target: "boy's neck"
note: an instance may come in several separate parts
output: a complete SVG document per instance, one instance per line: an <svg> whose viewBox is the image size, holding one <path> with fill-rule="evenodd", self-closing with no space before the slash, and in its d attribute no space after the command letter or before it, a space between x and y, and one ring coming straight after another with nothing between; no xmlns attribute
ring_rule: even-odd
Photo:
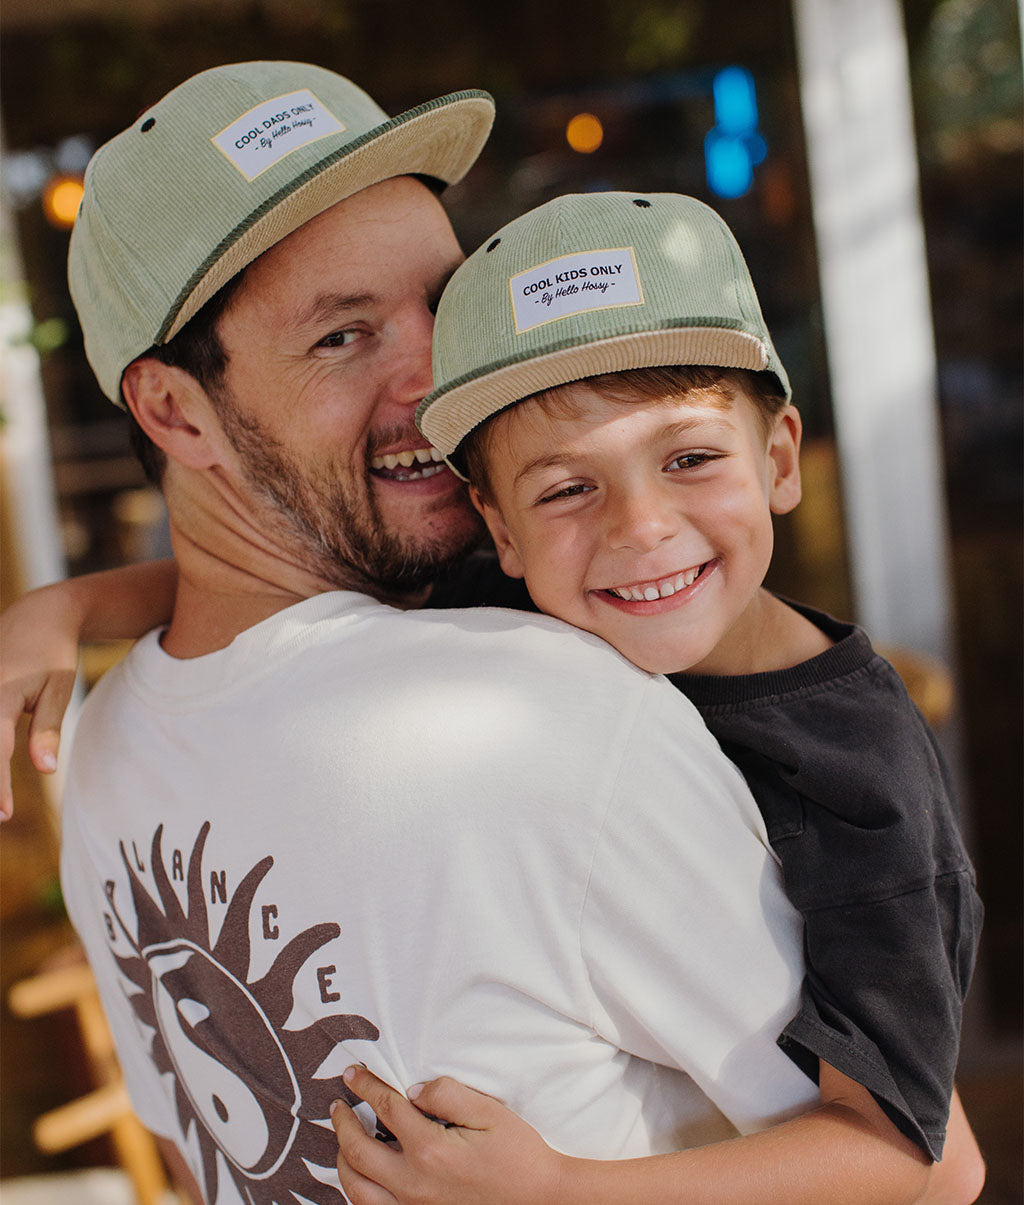
<svg viewBox="0 0 1024 1205"><path fill-rule="evenodd" d="M793 608L763 588L758 592L738 622L703 661L682 671L691 674L708 674L718 676L737 676L779 671L792 668L828 650L834 643L822 630Z"/></svg>

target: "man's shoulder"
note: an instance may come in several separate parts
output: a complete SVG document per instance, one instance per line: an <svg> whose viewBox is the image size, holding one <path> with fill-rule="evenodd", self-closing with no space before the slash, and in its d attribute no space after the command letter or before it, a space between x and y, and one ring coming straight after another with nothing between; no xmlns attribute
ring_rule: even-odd
<svg viewBox="0 0 1024 1205"><path fill-rule="evenodd" d="M393 632L396 645L415 651L428 660L442 657L454 672L468 679L501 669L509 674L512 681L526 689L544 689L542 685L553 679L575 683L577 689L590 686L600 690L660 691L667 682L638 668L602 639L562 621L543 615L491 607L405 613L394 625Z"/></svg>

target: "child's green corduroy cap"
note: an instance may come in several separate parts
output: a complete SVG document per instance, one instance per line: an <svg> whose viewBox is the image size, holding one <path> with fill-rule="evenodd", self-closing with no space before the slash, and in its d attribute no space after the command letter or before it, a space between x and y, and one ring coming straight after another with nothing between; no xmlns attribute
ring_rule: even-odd
<svg viewBox="0 0 1024 1205"><path fill-rule="evenodd" d="M95 153L86 173L83 203L71 236L68 280L84 333L87 356L106 395L121 405L120 382L126 365L150 348L168 341L225 283L277 242L336 203L373 184L401 175L423 175L446 185L459 180L475 161L490 131L495 107L486 91L466 91L448 95L391 118L364 92L345 77L319 67L295 62L250 62L212 68L186 80Z"/></svg>
<svg viewBox="0 0 1024 1205"><path fill-rule="evenodd" d="M445 289L437 312L433 349L434 390L420 405L416 418L424 435L449 458L473 429L499 411L536 392L595 375L628 369L674 365L703 365L774 372L788 401L791 393L788 378L772 344L744 258L729 228L717 213L696 199L678 194L592 193L560 197L509 223L464 262Z"/></svg>

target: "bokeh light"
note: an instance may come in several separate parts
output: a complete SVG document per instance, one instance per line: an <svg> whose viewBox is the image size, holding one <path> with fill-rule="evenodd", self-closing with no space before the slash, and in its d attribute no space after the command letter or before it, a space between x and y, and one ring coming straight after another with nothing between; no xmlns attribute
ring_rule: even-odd
<svg viewBox="0 0 1024 1205"><path fill-rule="evenodd" d="M44 189L42 200L45 216L50 223L59 228L70 228L74 224L83 194L83 183L79 177L58 176L51 179Z"/></svg>
<svg viewBox="0 0 1024 1205"><path fill-rule="evenodd" d="M578 113L568 123L566 129L566 138L571 148L580 153L589 154L594 152L602 145L604 134L602 123L597 117L589 113Z"/></svg>

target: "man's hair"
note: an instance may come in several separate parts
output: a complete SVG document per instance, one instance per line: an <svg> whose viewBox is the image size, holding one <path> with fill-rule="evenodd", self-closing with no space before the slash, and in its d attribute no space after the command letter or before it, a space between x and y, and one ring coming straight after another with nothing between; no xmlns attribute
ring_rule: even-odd
<svg viewBox="0 0 1024 1205"><path fill-rule="evenodd" d="M190 374L215 401L223 384L228 362L228 356L220 339L218 327L219 321L240 290L245 271L231 278L166 344L151 346L143 355ZM159 487L166 467L166 455L148 436L128 410L130 443L143 468L147 480Z"/></svg>
<svg viewBox="0 0 1024 1205"><path fill-rule="evenodd" d="M698 366L664 366L628 370L598 375L544 390L528 396L492 416L468 434L459 449L468 479L479 491L485 502L494 503L488 467L494 432L494 419L525 402L537 403L546 414L572 418L578 416L579 409L566 385L584 383L604 397L621 403L650 402L699 392L705 401L717 399L722 406L732 406L739 386L755 407L764 436L768 439L775 417L788 404L775 373L726 368Z"/></svg>

